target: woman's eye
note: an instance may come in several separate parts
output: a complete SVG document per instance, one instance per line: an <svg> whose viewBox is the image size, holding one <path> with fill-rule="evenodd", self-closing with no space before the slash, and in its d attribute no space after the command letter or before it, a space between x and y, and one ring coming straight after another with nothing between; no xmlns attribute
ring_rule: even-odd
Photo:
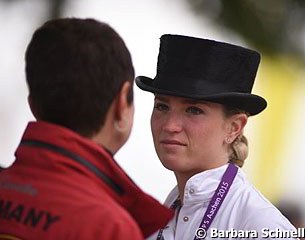
<svg viewBox="0 0 305 240"><path fill-rule="evenodd" d="M155 109L157 109L159 111L166 111L170 108L165 104L161 103L155 103L154 108Z"/></svg>
<svg viewBox="0 0 305 240"><path fill-rule="evenodd" d="M197 115L202 114L205 112L203 110L197 107L188 107L186 111L188 113L192 113L190 114Z"/></svg>

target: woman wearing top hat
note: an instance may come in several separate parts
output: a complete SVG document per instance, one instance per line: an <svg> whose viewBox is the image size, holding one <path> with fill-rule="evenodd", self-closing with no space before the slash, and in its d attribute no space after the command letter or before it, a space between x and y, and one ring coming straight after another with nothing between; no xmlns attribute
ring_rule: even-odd
<svg viewBox="0 0 305 240"><path fill-rule="evenodd" d="M176 35L163 35L161 39L160 50L158 58L157 74L154 79L142 76L136 77L136 83L141 89L154 93L155 97L154 107L151 118L151 126L154 143L157 154L164 167L174 172L178 184L169 194L165 204L176 210L176 215L165 228L152 235L150 239L180 240L232 238L244 237L262 239L284 237L293 239L296 230L289 221L247 181L245 174L241 169L247 156L248 150L247 138L242 133L249 117L261 112L267 107L266 99L251 93L252 88L261 56L255 51L238 46L216 41Z"/></svg>

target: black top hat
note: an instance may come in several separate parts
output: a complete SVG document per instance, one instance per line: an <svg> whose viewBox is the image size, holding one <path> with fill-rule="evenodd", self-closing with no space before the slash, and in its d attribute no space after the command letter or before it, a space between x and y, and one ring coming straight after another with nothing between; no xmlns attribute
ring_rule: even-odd
<svg viewBox="0 0 305 240"><path fill-rule="evenodd" d="M251 115L257 114L266 108L267 104L265 99L257 95L251 94L251 92L260 60L260 56L258 52L238 46L222 42L185 36L167 34L162 36L160 40L160 48L157 67L157 76L153 79L143 76L136 77L136 85L143 90L155 93L198 99L214 102L238 108L246 111Z"/></svg>

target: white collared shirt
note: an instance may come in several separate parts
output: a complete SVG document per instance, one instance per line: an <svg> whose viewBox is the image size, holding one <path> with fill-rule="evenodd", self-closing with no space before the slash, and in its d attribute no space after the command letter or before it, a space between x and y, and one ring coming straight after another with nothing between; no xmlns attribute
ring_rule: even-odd
<svg viewBox="0 0 305 240"><path fill-rule="evenodd" d="M282 230L296 231L292 224L247 180L243 171L239 168L233 183L223 203L215 217L209 229L205 239L221 239L215 235L216 230L230 230L226 233L222 232L217 234L230 234L222 239L239 239L233 234L248 234L253 237L257 232L257 239L269 239L274 236L278 236L279 233L275 233L276 229ZM176 215L163 230L163 234L164 240L193 240L201 222L210 201L227 167L227 164L220 167L202 172L193 176L187 181L184 192L183 201L183 205L179 212L176 209ZM165 202L165 206L171 206L179 196L177 185L169 194ZM147 239L154 240L157 238L157 232ZM250 232L237 233L237 230L247 230Z"/></svg>

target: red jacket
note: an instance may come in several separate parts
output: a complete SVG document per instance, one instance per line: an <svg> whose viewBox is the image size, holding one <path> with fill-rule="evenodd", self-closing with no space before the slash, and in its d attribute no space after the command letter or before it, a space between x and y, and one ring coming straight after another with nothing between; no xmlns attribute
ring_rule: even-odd
<svg viewBox="0 0 305 240"><path fill-rule="evenodd" d="M91 239L114 240L118 239L131 240L143 239L158 229L166 225L172 216L172 212L137 187L117 164L109 152L91 141L61 126L40 121L29 123L21 142L16 152L16 161L11 167L0 172L0 239L7 239L38 240L44 239L61 240L78 239L87 240Z"/></svg>

